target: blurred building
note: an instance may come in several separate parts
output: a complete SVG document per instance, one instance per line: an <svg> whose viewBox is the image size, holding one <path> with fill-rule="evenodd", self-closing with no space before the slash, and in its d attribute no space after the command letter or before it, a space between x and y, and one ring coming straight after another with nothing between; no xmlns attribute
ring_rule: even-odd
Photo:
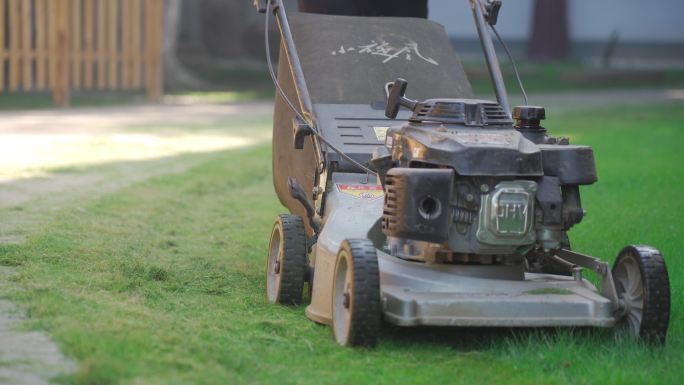
<svg viewBox="0 0 684 385"><path fill-rule="evenodd" d="M208 56L214 59L236 62L245 65L256 62L261 63L264 58L264 15L256 13L251 0L183 0L179 42L179 50L182 55ZM297 11L296 0L285 0L288 11ZM277 48L277 35L274 24L270 26L274 40L273 45Z"/></svg>
<svg viewBox="0 0 684 385"><path fill-rule="evenodd" d="M569 58L591 63L600 63L607 50L612 50L612 65L619 67L684 67L684 3L680 0L603 0L599 1L585 0L567 0L567 11L570 46ZM439 0L430 0L430 18L443 24L456 43L460 55L468 57L480 55L471 13L467 1ZM504 0L497 27L500 32L513 48L517 55L525 55L527 43L531 37L534 8L534 0Z"/></svg>
<svg viewBox="0 0 684 385"><path fill-rule="evenodd" d="M622 68L684 68L684 4L681 0L600 0L567 0L568 59L585 63ZM243 66L258 65L263 62L263 15L256 14L250 0L185 0L183 4L181 32L179 43L179 54L188 62L204 61ZM444 25L452 38L459 54L464 60L480 60L481 55L468 0L429 0L430 18ZM531 36L535 0L504 0L497 27L512 48L517 57L525 57L529 40ZM287 0L288 11L296 11L296 0ZM277 34L272 30L273 36L277 40Z"/></svg>

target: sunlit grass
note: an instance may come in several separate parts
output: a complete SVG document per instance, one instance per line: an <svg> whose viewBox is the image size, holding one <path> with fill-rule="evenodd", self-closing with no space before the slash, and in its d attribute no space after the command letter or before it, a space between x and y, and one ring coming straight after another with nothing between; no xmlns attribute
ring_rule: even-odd
<svg viewBox="0 0 684 385"><path fill-rule="evenodd" d="M133 104L146 103L146 98L144 94L140 92L74 92L70 98L70 107L98 107L116 105L129 105ZM0 95L0 111L19 110L26 110L55 108L51 92L2 92Z"/></svg>
<svg viewBox="0 0 684 385"><path fill-rule="evenodd" d="M252 90L248 88L231 91L200 91L172 92L163 96L163 102L182 103L224 103L241 102L273 99L273 88L264 77L264 81L255 83L259 86ZM70 102L70 108L91 108L109 106L124 106L145 104L149 103L144 93L138 92L76 92L71 95ZM57 108L53 105L52 95L48 92L17 92L13 93L0 93L0 111L47 109ZM267 76L265 71L263 76Z"/></svg>
<svg viewBox="0 0 684 385"><path fill-rule="evenodd" d="M145 160L187 153L210 152L248 146L270 139L267 132L258 137L244 137L222 134L217 132L213 134L191 133L171 136L148 133L127 133L101 132L90 134L86 133L76 134L63 133L47 134L3 134L0 143L0 182L14 179L49 175L52 172L74 171L85 167L108 162Z"/></svg>
<svg viewBox="0 0 684 385"><path fill-rule="evenodd" d="M0 125L0 182L26 178L47 176L52 173L64 173L106 163L149 160L191 153L206 153L254 145L270 140L270 130L268 117L258 116L241 117L242 109L238 106L194 106L168 106L149 108L105 109L95 113L83 109L73 110L66 113L46 111L39 113L15 113L6 115Z"/></svg>
<svg viewBox="0 0 684 385"><path fill-rule="evenodd" d="M273 92L269 90L265 90L261 91L195 91L171 94L163 96L166 102L179 103L224 103L243 102L259 100L270 100L273 96Z"/></svg>

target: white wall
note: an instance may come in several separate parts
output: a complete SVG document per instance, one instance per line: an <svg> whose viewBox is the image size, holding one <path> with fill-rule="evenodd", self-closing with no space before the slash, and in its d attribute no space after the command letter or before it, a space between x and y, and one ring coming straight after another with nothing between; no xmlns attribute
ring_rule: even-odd
<svg viewBox="0 0 684 385"><path fill-rule="evenodd" d="M619 32L621 40L632 41L684 42L684 3L680 0L602 0L598 1L586 0L571 0L570 12L572 38L580 40L592 40L609 36L615 30Z"/></svg>
<svg viewBox="0 0 684 385"><path fill-rule="evenodd" d="M429 18L438 22L444 25L450 35L460 38L476 38L477 34L468 0L428 0L429 10ZM525 39L528 33L527 28L530 23L530 19L532 0L504 0L497 27L500 33L510 39Z"/></svg>
<svg viewBox="0 0 684 385"><path fill-rule="evenodd" d="M684 1L680 0L569 0L570 32L572 40L606 41L613 31L619 32L621 41L647 42L684 42ZM475 38L476 35L468 0L429 0L430 18L443 24L451 35L456 37ZM504 0L496 29L508 39L516 40L529 38L533 0Z"/></svg>

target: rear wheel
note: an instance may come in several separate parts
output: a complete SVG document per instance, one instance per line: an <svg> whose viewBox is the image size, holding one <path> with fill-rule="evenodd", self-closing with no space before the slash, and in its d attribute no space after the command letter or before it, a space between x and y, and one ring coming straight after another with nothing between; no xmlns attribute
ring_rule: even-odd
<svg viewBox="0 0 684 385"><path fill-rule="evenodd" d="M338 253L334 277L333 302L333 330L336 341L343 346L366 346L370 347L376 345L381 323L379 271L376 250L373 244L368 240L345 240L342 244Z"/></svg>
<svg viewBox="0 0 684 385"><path fill-rule="evenodd" d="M306 235L302 218L294 215L282 214L277 217L274 223L271 235L267 265L267 297L270 302L287 305L296 305L301 303L306 272L307 264Z"/></svg>
<svg viewBox="0 0 684 385"><path fill-rule="evenodd" d="M617 290L621 311L619 325L629 330L631 334L650 343L661 344L665 343L669 323L670 307L670 293L669 280L664 258L658 250L648 246L637 245L625 247L619 254L612 271Z"/></svg>

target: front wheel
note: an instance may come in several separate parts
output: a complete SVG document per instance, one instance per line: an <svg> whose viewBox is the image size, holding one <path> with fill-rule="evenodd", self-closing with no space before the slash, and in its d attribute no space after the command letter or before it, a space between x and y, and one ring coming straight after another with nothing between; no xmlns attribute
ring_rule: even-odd
<svg viewBox="0 0 684 385"><path fill-rule="evenodd" d="M333 317L333 331L336 341L342 346L363 346L372 347L376 344L381 325L381 314L379 272L376 249L369 240L362 239L360 240L345 240L339 249L335 269L332 307Z"/></svg>
<svg viewBox="0 0 684 385"><path fill-rule="evenodd" d="M648 246L636 245L625 247L619 254L612 270L621 310L619 325L629 329L631 334L649 343L660 344L665 343L668 328L670 311L670 291L668 274L663 256L657 249Z"/></svg>
<svg viewBox="0 0 684 385"><path fill-rule="evenodd" d="M307 266L307 258L306 235L302 218L294 215L282 214L277 217L274 223L269 244L269 251L267 263L267 297L270 302L287 305L299 305L302 301L303 289Z"/></svg>

